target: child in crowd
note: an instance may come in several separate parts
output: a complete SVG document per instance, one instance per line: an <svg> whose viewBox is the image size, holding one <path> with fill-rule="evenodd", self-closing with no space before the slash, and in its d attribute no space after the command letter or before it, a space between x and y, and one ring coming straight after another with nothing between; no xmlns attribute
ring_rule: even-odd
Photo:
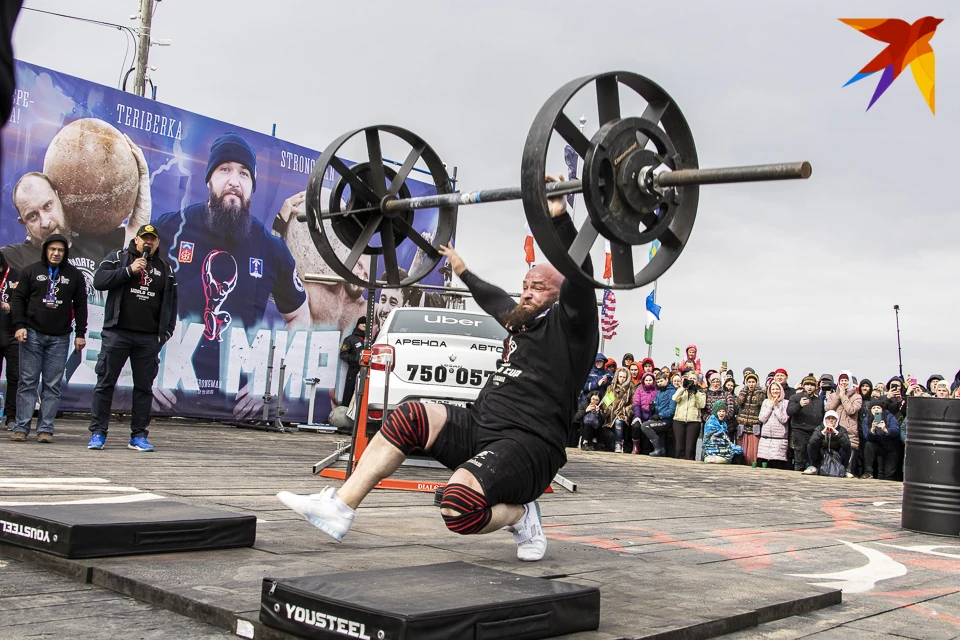
<svg viewBox="0 0 960 640"><path fill-rule="evenodd" d="M704 427L703 446L704 463L727 464L732 462L735 456L743 453L743 449L732 442L727 431L726 416L727 407L724 402L718 400L713 405L710 417L708 418Z"/></svg>

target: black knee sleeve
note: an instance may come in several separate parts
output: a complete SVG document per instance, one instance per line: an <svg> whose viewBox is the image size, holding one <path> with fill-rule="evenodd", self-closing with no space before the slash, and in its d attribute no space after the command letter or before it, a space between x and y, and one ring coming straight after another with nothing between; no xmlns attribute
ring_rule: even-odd
<svg viewBox="0 0 960 640"><path fill-rule="evenodd" d="M389 414L380 431L381 435L408 456L416 448L426 449L429 436L429 426L425 406L421 403L408 402L400 405Z"/></svg>
<svg viewBox="0 0 960 640"><path fill-rule="evenodd" d="M490 522L492 514L484 495L467 486L455 483L445 485L441 502L441 509L448 509L457 511L459 515L442 515L448 529L453 532L464 535L479 533Z"/></svg>

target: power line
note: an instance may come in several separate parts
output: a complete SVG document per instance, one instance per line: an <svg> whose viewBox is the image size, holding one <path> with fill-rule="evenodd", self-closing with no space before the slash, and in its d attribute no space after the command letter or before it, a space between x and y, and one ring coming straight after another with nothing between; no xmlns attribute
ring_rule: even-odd
<svg viewBox="0 0 960 640"><path fill-rule="evenodd" d="M124 25L97 20L83 17L60 13L28 7L23 7L23 11L31 11L39 13L72 19L93 24L97 24L102 26L106 26L129 31L132 35L133 32L131 28Z"/></svg>
<svg viewBox="0 0 960 640"><path fill-rule="evenodd" d="M126 47L123 60L122 65L118 79L118 89L122 81L124 72L127 67L127 60L130 48L131 40L136 46L136 33L129 26L72 15L28 7L23 7L23 10L59 17L75 20L86 23L118 29L124 33L125 37Z"/></svg>

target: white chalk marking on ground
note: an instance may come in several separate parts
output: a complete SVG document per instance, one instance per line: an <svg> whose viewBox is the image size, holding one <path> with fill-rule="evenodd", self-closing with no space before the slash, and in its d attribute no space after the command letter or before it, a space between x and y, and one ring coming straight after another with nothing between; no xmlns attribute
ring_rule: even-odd
<svg viewBox="0 0 960 640"><path fill-rule="evenodd" d="M74 478L70 477L56 478L4 478L0 477L0 483L51 483L74 484L108 484L112 481L102 478Z"/></svg>
<svg viewBox="0 0 960 640"><path fill-rule="evenodd" d="M878 542L877 544L893 548L919 553L932 555L956 559L960 559L960 554L949 553L934 551L936 549L960 549L960 547L953 545L922 545L906 546L887 544Z"/></svg>
<svg viewBox="0 0 960 640"><path fill-rule="evenodd" d="M43 502L34 501L26 502L0 502L0 506L22 506L45 505L97 504L110 504L131 503L161 499L165 499L167 497L151 493L137 493L125 495L84 499L63 501Z"/></svg>
<svg viewBox="0 0 960 640"><path fill-rule="evenodd" d="M869 560L867 565L853 569L831 573L815 574L788 574L796 577L800 577L835 581L837 582L815 582L810 584L832 588L839 588L846 593L862 593L873 589L877 582L905 575L907 571L906 567L880 551L842 540L836 540L842 543L866 556Z"/></svg>
<svg viewBox="0 0 960 640"><path fill-rule="evenodd" d="M38 489L64 491L80 491L103 492L138 492L140 489L132 487L93 485L71 484L25 483L18 483L0 482L0 489L4 488L11 489Z"/></svg>

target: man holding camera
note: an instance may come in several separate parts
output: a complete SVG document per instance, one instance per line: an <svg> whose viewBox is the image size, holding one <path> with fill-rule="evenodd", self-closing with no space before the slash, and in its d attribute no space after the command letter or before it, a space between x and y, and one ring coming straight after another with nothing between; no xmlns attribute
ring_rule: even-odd
<svg viewBox="0 0 960 640"><path fill-rule="evenodd" d="M806 475L817 475L820 471L821 464L825 455L830 450L838 452L840 461L845 469L849 462L852 450L849 436L845 428L839 426L839 416L836 411L830 410L825 413L822 427L814 431L807 446L807 454L809 466L802 472ZM853 474L848 471L844 473L847 478L854 478Z"/></svg>
<svg viewBox="0 0 960 640"><path fill-rule="evenodd" d="M160 349L173 333L177 318L177 284L172 266L158 254L159 232L152 224L141 225L130 245L104 258L94 276L94 288L107 293L102 334L102 343L96 367L98 378L91 407L90 440L86 448L96 450L103 449L109 423L112 401L117 380L126 361L130 359L134 386L133 390L130 449L143 452L153 451L154 447L147 440L147 428L151 419L152 389L158 370Z"/></svg>
<svg viewBox="0 0 960 640"><path fill-rule="evenodd" d="M697 372L692 368L688 368L683 375L680 388L674 393L672 399L676 404L673 422L676 450L676 458L680 459L695 460L696 441L700 433L701 423L701 411L704 407L706 402L706 396L698 383Z"/></svg>

